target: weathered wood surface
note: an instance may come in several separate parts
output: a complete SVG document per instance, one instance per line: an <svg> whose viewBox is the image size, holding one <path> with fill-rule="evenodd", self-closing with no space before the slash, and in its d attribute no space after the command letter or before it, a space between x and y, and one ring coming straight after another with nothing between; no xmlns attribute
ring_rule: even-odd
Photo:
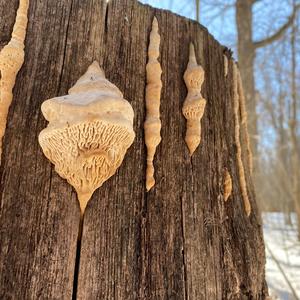
<svg viewBox="0 0 300 300"><path fill-rule="evenodd" d="M0 170L1 180L0 197L0 299L70 299L73 291L73 279L78 227L79 212L75 193L55 172L43 155L37 140L38 133L45 127L46 123L41 114L40 107L43 100L64 93L66 90L61 79L61 73L63 69L65 45L71 3L64 1L31 1L26 48L25 62L18 76L14 92L14 97L9 114L3 149L2 164ZM2 24L2 16L11 15L10 19L3 19L12 25L15 14L10 11L13 5L1 0L1 14L0 29L5 28ZM13 27L3 36L8 37Z"/></svg>
<svg viewBox="0 0 300 300"><path fill-rule="evenodd" d="M253 210L249 219L245 214L239 185L234 134L232 67L226 80L223 74L223 49L205 29L194 22L170 13L144 6L133 0L112 0L107 3L103 0L71 0L43 1L31 0L25 62L17 80L3 147L0 197L0 299L72 299L73 285L79 299L264 299L267 293L264 278L264 250L261 225L248 168L245 160L248 189ZM75 193L67 183L57 175L38 147L37 134L47 125L40 111L40 104L47 98L65 94L95 58L103 67L108 79L118 86L134 108L136 139L118 172L95 193L86 210L80 254L79 273L74 276L79 210ZM156 185L148 194L145 187L146 149L144 143L145 97L147 50L153 15L158 19L161 37L161 56L163 88L161 101L162 139L155 157ZM187 91L182 77L188 63L189 41L195 42L197 60L204 68L206 75L202 94L208 101L202 123L202 142L191 160L184 139L186 122L181 110ZM12 28L18 1L0 0L0 45L7 43ZM233 182L233 196L224 204L223 180L226 167L230 171ZM78 285L74 280L78 275Z"/></svg>

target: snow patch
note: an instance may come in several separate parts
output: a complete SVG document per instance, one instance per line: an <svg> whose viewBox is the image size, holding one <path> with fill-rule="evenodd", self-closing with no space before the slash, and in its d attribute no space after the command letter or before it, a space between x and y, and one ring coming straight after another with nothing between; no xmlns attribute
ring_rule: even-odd
<svg viewBox="0 0 300 300"><path fill-rule="evenodd" d="M282 213L263 213L263 222L264 238L266 246L266 256L267 260L266 269L266 277L272 299L289 300L295 299L292 291L287 281L288 280L297 295L300 299L300 243L297 238L297 219L296 214L291 214L291 224L286 224L285 219L285 215ZM273 255L280 265L287 278L286 280L272 256L270 252L271 251Z"/></svg>

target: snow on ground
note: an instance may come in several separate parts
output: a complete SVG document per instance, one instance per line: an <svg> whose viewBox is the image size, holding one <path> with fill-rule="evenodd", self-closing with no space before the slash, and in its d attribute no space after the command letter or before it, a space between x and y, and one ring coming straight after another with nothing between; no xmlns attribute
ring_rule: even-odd
<svg viewBox="0 0 300 300"><path fill-rule="evenodd" d="M295 214L292 215L292 224L290 225L285 224L284 213L263 213L264 233L264 237L266 245L266 255L267 259L266 270L266 277L272 299L289 300L296 299L300 299L300 243L297 238L297 219ZM278 264L278 262L286 276L286 279L278 266ZM298 298L294 298L292 290L293 288ZM292 288L289 286L288 281L289 281Z"/></svg>

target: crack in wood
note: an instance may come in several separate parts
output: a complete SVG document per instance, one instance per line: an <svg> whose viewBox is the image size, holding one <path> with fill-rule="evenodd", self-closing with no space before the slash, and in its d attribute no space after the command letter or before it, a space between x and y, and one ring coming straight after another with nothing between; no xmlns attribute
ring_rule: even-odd
<svg viewBox="0 0 300 300"><path fill-rule="evenodd" d="M77 244L76 252L76 256L74 272L73 283L73 287L72 300L76 300L77 299L78 283L79 273L80 263L81 245L81 241L83 226L83 218L81 218L79 226L79 234Z"/></svg>

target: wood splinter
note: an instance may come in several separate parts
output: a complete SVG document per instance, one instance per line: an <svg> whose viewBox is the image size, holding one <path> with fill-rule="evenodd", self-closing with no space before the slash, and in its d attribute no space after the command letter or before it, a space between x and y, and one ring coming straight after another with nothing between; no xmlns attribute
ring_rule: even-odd
<svg viewBox="0 0 300 300"><path fill-rule="evenodd" d="M160 36L158 32L158 20L154 17L152 25L152 30L150 36L150 41L148 51L148 62L146 68L147 77L146 96L146 111L147 109L145 124L144 122L145 140L147 151L147 159L146 182L146 186L147 192L155 185L154 172L154 168L153 161L157 147L161 141L161 137L160 133L161 129L160 110L160 103L162 84L161 77L162 71L161 66L158 60L159 54L160 40Z"/></svg>
<svg viewBox="0 0 300 300"><path fill-rule="evenodd" d="M29 0L20 0L19 7L17 12L15 24L14 25L11 39L7 45L1 50L0 55L0 159L1 161L2 147L2 140L5 132L8 112L13 98L13 90L16 80L17 75L23 64L25 55L24 48L25 48L24 43L25 39L28 20L27 16L29 4Z"/></svg>
<svg viewBox="0 0 300 300"><path fill-rule="evenodd" d="M198 65L196 60L195 51L193 43L190 44L189 60L187 68L184 75L184 80L187 87L188 93L184 103L182 111L184 116L187 120L185 140L189 150L191 157L199 145L201 140L201 120L203 116L206 104L206 100L202 97L201 92L201 88L204 81L204 71L202 67Z"/></svg>

